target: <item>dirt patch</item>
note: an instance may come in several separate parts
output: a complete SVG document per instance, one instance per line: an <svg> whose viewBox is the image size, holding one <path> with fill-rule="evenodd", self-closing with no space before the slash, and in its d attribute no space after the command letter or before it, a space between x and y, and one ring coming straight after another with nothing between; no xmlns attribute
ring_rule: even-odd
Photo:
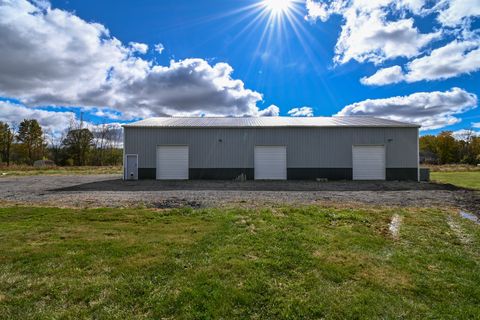
<svg viewBox="0 0 480 320"><path fill-rule="evenodd" d="M21 204L66 207L133 207L172 208L187 207L196 208L218 206L232 206L251 207L268 206L274 208L284 204L297 205L349 204L373 206L454 207L474 213L480 211L480 192L462 189L449 185L429 183L403 182L394 181L374 182L343 181L333 182L299 181L248 181L244 182L226 181L156 181L152 180L128 182L122 181L118 175L74 175L70 176L46 176L6 177L0 179L0 202L7 204Z"/></svg>

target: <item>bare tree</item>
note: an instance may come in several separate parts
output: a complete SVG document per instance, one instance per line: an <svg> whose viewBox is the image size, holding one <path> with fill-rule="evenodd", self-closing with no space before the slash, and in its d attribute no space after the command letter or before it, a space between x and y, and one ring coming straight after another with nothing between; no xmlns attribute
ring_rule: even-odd
<svg viewBox="0 0 480 320"><path fill-rule="evenodd" d="M92 127L92 132L94 136L95 152L95 159L96 163L100 165L111 164L118 164L118 155L121 147L121 143L123 135L122 132L122 128L117 124L107 123L104 121L103 123Z"/></svg>
<svg viewBox="0 0 480 320"><path fill-rule="evenodd" d="M47 131L46 134L46 140L49 147L52 159L56 164L60 164L62 162L63 150L63 141L65 140L66 136L66 130L65 130L60 133L58 133L51 131Z"/></svg>

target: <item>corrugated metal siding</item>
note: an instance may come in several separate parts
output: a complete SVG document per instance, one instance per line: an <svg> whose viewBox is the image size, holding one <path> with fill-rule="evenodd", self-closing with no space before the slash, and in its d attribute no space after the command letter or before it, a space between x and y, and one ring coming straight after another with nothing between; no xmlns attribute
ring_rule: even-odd
<svg viewBox="0 0 480 320"><path fill-rule="evenodd" d="M156 150L158 145L189 145L190 161L190 168L254 168L254 145L287 145L287 164L289 168L352 168L352 145L371 144L385 145L387 154L387 168L408 168L417 167L417 128L259 128L139 128L125 127L125 153L130 154L139 154L139 168L156 168Z"/></svg>

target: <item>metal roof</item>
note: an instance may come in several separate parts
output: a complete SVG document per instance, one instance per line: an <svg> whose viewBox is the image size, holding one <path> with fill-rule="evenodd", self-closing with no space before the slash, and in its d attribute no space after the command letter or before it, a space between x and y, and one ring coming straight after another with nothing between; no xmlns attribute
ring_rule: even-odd
<svg viewBox="0 0 480 320"><path fill-rule="evenodd" d="M143 127L182 128L202 128L206 127L223 128L258 127L421 127L415 124L401 122L380 118L361 116L346 116L344 117L244 117L161 117L151 118L124 125L124 127Z"/></svg>

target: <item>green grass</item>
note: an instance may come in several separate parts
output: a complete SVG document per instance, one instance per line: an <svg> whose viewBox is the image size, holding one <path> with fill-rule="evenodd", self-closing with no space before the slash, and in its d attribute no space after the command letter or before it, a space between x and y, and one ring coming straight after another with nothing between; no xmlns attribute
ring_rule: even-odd
<svg viewBox="0 0 480 320"><path fill-rule="evenodd" d="M47 175L77 175L100 174L122 174L122 166L90 166L56 167L36 168L32 166L25 166L13 165L11 166L4 166L0 167L0 177L17 176Z"/></svg>
<svg viewBox="0 0 480 320"><path fill-rule="evenodd" d="M461 187L473 189L480 190L480 171L473 171L469 172L431 172L431 180L437 182L443 183L447 183Z"/></svg>
<svg viewBox="0 0 480 320"><path fill-rule="evenodd" d="M0 209L0 319L52 319L56 318L137 319L149 318L184 319L308 319L441 318L460 319L480 317L480 227L453 213L435 209L366 209L303 207L286 207L253 210L239 209L182 209L163 211L140 209L68 209L9 207ZM404 217L399 240L395 240L388 234L388 224L393 213ZM473 241L466 244L460 242L446 223L449 215Z"/></svg>

